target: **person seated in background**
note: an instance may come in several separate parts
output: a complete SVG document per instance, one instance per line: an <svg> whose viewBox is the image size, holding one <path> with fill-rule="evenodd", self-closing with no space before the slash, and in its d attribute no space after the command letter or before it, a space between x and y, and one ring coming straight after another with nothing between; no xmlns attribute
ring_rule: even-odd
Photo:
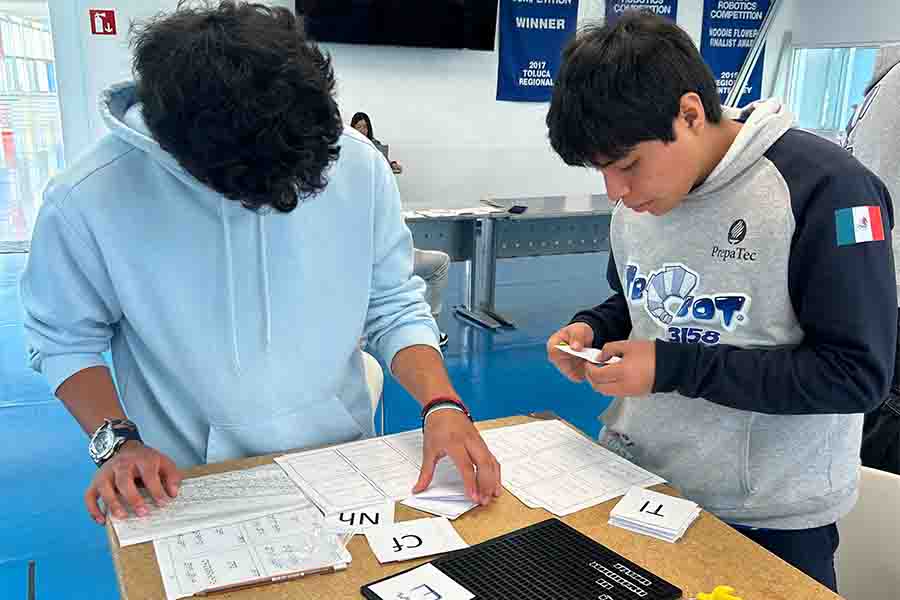
<svg viewBox="0 0 900 600"><path fill-rule="evenodd" d="M432 316L438 323L442 307L442 298L448 282L449 267L451 260L449 255L440 251L434 251L422 250L414 248L414 274L424 279L426 286L426 299L431 309ZM370 118L365 112L356 112L351 119L351 126L369 139L385 156L395 174L402 174L402 166L396 161L391 161L388 157L385 146L374 137L373 129ZM440 334L440 346L445 348L449 341L448 335L443 330Z"/></svg>
<svg viewBox="0 0 900 600"><path fill-rule="evenodd" d="M91 438L90 453L99 468L85 495L86 508L98 523L106 522L98 498L118 517L149 512L137 488L140 482L159 507L178 494L181 467L359 439L373 435L373 416L358 340L362 337L415 399L431 408L424 417L424 455L416 492L428 487L440 457L449 456L461 472L468 496L484 505L500 493L499 466L474 426L447 375L438 346L438 330L423 297L424 284L412 274L412 238L403 221L396 180L377 150L341 125L330 59L306 39L299 21L289 9L225 0L195 8L185 5L135 28L132 42L135 83L120 84L102 94L101 113L109 132L96 146L49 183L20 287L32 367L46 375L53 390ZM115 382L101 354L111 348Z"/></svg>
<svg viewBox="0 0 900 600"><path fill-rule="evenodd" d="M687 33L667 19L647 13L629 13L613 25L585 29L565 48L547 119L551 145L567 164L599 170L615 203L611 224L607 279L614 293L602 305L582 312L547 341L549 358L571 381L588 381L597 392L615 398L605 413L602 444L671 482L680 492L795 567L836 591L834 556L839 540L836 522L851 510L858 498L860 443L864 414L878 406L888 393L895 362L897 301L891 241L893 218L890 194L882 181L836 144L792 126L794 118L777 100L760 101L740 110L721 107L714 77ZM562 341L573 347L602 348L600 359L621 358L616 364L592 365L557 350Z"/></svg>
<svg viewBox="0 0 900 600"><path fill-rule="evenodd" d="M403 171L402 166L398 161L390 159L388 153L389 147L375 138L372 125L371 120L367 114L362 112L356 112L351 119L351 126L369 139L384 156L388 162L392 170L396 174L401 174Z"/></svg>

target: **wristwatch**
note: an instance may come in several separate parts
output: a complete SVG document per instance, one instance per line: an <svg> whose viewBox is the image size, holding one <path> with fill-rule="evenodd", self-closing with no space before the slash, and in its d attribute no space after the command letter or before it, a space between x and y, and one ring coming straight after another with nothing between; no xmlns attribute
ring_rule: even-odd
<svg viewBox="0 0 900 600"><path fill-rule="evenodd" d="M93 433L88 446L90 457L99 468L113 456L118 449L127 441L133 440L142 442L136 426L133 422L127 419L105 419L103 424Z"/></svg>

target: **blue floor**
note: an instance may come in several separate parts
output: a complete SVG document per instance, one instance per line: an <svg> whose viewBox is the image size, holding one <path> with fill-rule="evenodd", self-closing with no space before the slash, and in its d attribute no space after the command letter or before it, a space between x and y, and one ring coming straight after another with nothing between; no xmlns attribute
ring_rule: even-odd
<svg viewBox="0 0 900 600"><path fill-rule="evenodd" d="M26 255L0 255L0 441L0 486L4 503L0 518L0 598L25 599L28 560L37 562L36 590L38 600L61 598L69 600L111 600L118 597L116 582L104 532L86 516L81 496L95 469L87 458L84 435L59 402L53 399L43 378L29 370L25 360L21 311L16 284L26 260ZM546 360L544 346L547 336L569 319L576 310L603 301L610 291L605 282L606 254L587 255L506 260L499 263L497 277L497 307L519 327L491 334L454 318L449 308L462 302L463 266L454 264L440 325L450 336L446 364L454 384L479 420L550 409L595 436L601 427L597 417L608 402L585 385L569 384ZM385 386L386 428L389 433L418 427L418 406L397 383L389 379Z"/></svg>

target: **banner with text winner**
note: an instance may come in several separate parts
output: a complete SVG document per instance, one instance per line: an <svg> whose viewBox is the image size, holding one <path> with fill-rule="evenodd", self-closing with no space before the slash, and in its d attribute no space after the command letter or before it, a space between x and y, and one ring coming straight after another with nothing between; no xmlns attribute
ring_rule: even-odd
<svg viewBox="0 0 900 600"><path fill-rule="evenodd" d="M561 62L560 55L563 47L575 33L577 25L578 0L500 0L500 30L497 99L509 101L546 102L551 98L553 83Z"/></svg>

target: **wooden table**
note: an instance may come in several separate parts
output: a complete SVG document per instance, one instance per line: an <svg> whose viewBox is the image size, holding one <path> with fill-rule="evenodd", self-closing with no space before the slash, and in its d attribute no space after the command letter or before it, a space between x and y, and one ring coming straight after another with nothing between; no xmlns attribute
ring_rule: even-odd
<svg viewBox="0 0 900 600"><path fill-rule="evenodd" d="M732 585L744 600L823 600L840 597L746 538L705 510L680 541L671 544L608 525L608 515L618 499L563 517L564 522L681 588L688 599L702 591L709 592L717 585ZM378 563L363 536L356 536L348 546L354 560L347 571L214 596L226 600L325 600L362 598L359 591L361 585L422 563L429 559L384 565ZM122 600L166 600L152 544L148 543L120 548L114 530L108 525L107 530ZM546 511L529 509L504 489L503 495L489 506L475 509L452 523L468 544L474 544L552 517ZM187 472L189 477L247 468L271 462L273 457L267 456L198 467ZM529 422L530 417L511 417L477 424L481 430ZM396 517L398 521L430 516L397 503ZM657 486L657 491L677 495L675 491L667 486Z"/></svg>

